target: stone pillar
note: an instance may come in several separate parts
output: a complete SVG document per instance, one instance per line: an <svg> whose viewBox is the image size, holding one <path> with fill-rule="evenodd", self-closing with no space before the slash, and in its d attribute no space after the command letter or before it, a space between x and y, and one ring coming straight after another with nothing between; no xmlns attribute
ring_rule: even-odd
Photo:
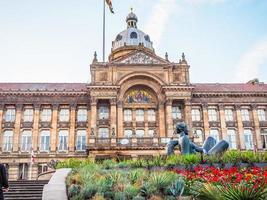
<svg viewBox="0 0 267 200"><path fill-rule="evenodd" d="M123 115L123 103L124 102L120 101L118 102L117 103L117 133L118 137L124 137L123 130L123 120L124 122Z"/></svg>
<svg viewBox="0 0 267 200"><path fill-rule="evenodd" d="M57 139L58 141L57 132L57 127L58 117L58 113L59 105L57 104L53 104L52 113L52 122L51 127L52 125L51 134L51 152L55 152L57 148Z"/></svg>
<svg viewBox="0 0 267 200"><path fill-rule="evenodd" d="M189 136L191 137L193 136L192 127L192 123L191 108L191 104L190 99L186 99L184 102L184 115L185 123L187 124L189 132Z"/></svg>
<svg viewBox="0 0 267 200"><path fill-rule="evenodd" d="M31 173L31 180L37 180L38 174L38 164L33 164L31 167L32 167L31 172L30 171L28 172ZM29 171L30 170L30 164L29 166Z"/></svg>
<svg viewBox="0 0 267 200"><path fill-rule="evenodd" d="M144 137L148 137L148 110L146 107L144 110Z"/></svg>
<svg viewBox="0 0 267 200"><path fill-rule="evenodd" d="M165 106L166 112L166 132L168 137L172 137L173 135L173 126L172 111L172 101L171 99L167 99Z"/></svg>
<svg viewBox="0 0 267 200"><path fill-rule="evenodd" d="M117 102L115 98L114 99L110 99L110 120L111 128L110 133L111 131L111 137L117 137L117 123L116 125L117 117Z"/></svg>
<svg viewBox="0 0 267 200"><path fill-rule="evenodd" d="M164 101L160 101L162 102L159 102L158 108L159 122L159 131L158 136L161 137L167 137L167 135L165 127L165 112Z"/></svg>
<svg viewBox="0 0 267 200"><path fill-rule="evenodd" d="M221 130L220 136L220 140L225 139L227 139L227 131L225 118L225 114L224 107L223 105L219 105L219 115Z"/></svg>
<svg viewBox="0 0 267 200"><path fill-rule="evenodd" d="M203 120L204 126L204 140L209 136L210 132L209 123L207 105L202 105Z"/></svg>
<svg viewBox="0 0 267 200"><path fill-rule="evenodd" d="M18 180L19 170L19 163L15 163L13 159L13 164L12 162L10 163L9 164L9 180L12 181Z"/></svg>
<svg viewBox="0 0 267 200"><path fill-rule="evenodd" d="M91 134L93 131L95 138L97 135L97 123L96 125L97 121L97 98L96 100L93 96L91 99L91 117L90 115L91 121L90 119L91 123Z"/></svg>
<svg viewBox="0 0 267 200"><path fill-rule="evenodd" d="M22 109L22 105L20 104L18 105L16 105L16 110L15 127L14 133L13 146L13 150L14 152L18 152L20 148L20 131L21 121Z"/></svg>
<svg viewBox="0 0 267 200"><path fill-rule="evenodd" d="M237 127L237 145L238 149L245 149L244 138L244 131L242 119L241 114L240 106L238 105L236 105L236 111L237 125L238 129Z"/></svg>
<svg viewBox="0 0 267 200"><path fill-rule="evenodd" d="M4 105L2 104L0 104L0 154L2 152L3 144L3 134L4 134L2 130L3 117L4 111Z"/></svg>
<svg viewBox="0 0 267 200"><path fill-rule="evenodd" d="M90 137L92 137L91 134L91 110L90 105L87 105L87 136L86 134L87 141L87 145L89 145Z"/></svg>
<svg viewBox="0 0 267 200"><path fill-rule="evenodd" d="M262 145L261 136L260 127L258 115L257 110L257 105L252 105L253 122L254 126L253 137L253 142L254 146L258 149L262 149Z"/></svg>
<svg viewBox="0 0 267 200"><path fill-rule="evenodd" d="M32 143L33 151L37 151L39 146L39 128L40 112L40 104L35 104L34 107L34 111L33 128L33 136Z"/></svg>
<svg viewBox="0 0 267 200"><path fill-rule="evenodd" d="M76 105L74 104L70 106L70 124L69 139L69 150L70 152L74 152L75 150L75 131L76 115Z"/></svg>

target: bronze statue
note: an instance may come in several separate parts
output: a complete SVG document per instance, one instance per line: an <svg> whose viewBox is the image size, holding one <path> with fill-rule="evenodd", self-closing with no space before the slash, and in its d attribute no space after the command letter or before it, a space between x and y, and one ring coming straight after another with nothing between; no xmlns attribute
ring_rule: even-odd
<svg viewBox="0 0 267 200"><path fill-rule="evenodd" d="M167 150L167 155L169 155L174 154L174 150L175 146L179 145L179 148L182 155L192 154L198 152L210 155L213 154L219 154L224 152L228 149L229 145L228 141L222 140L216 144L216 139L212 137L209 136L205 141L202 147L197 146L197 145L190 141L189 137L188 136L188 132L187 125L183 122L181 122L176 125L176 133L181 135L180 136L179 140L172 140L168 143Z"/></svg>

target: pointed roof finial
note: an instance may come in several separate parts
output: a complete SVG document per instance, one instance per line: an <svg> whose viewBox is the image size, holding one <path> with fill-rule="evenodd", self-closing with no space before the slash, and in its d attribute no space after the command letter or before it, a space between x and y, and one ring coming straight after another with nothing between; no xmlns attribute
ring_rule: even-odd
<svg viewBox="0 0 267 200"><path fill-rule="evenodd" d="M186 62L184 51L182 54L182 61L181 59L182 63L183 63L187 64L187 60Z"/></svg>
<svg viewBox="0 0 267 200"><path fill-rule="evenodd" d="M94 55L93 63L98 62L97 55L96 51L95 50Z"/></svg>
<svg viewBox="0 0 267 200"><path fill-rule="evenodd" d="M133 7L131 5L130 10L132 13L133 11Z"/></svg>
<svg viewBox="0 0 267 200"><path fill-rule="evenodd" d="M165 56L165 60L168 61L169 61L168 58L168 53L166 51Z"/></svg>

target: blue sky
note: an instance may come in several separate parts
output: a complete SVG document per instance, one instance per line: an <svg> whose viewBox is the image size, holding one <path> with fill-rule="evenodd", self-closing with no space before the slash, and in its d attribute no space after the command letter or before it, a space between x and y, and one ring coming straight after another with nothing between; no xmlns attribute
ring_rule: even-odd
<svg viewBox="0 0 267 200"><path fill-rule="evenodd" d="M138 28L149 34L153 43L157 55L164 57L165 52L168 52L170 61L177 62L184 51L191 68L190 73L191 82L244 82L257 77L260 81L267 82L267 0L113 0L114 16L107 11L106 54L110 54L111 42L119 32L126 28L125 18L132 6L139 19ZM90 82L90 64L93 58L93 54L96 50L100 60L102 56L102 14L103 0L0 0L0 82Z"/></svg>

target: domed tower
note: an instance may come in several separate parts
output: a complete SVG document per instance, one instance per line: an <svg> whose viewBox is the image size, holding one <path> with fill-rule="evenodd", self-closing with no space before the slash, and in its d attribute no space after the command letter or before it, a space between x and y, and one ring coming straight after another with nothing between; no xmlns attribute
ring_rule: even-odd
<svg viewBox="0 0 267 200"><path fill-rule="evenodd" d="M143 48L147 50L152 53L154 53L154 50L152 41L150 40L150 36L137 28L137 24L138 20L137 15L133 13L131 8L131 12L126 16L127 29L119 33L116 37L112 44L111 55L110 53L109 60L111 61L125 55L134 50L138 49Z"/></svg>

